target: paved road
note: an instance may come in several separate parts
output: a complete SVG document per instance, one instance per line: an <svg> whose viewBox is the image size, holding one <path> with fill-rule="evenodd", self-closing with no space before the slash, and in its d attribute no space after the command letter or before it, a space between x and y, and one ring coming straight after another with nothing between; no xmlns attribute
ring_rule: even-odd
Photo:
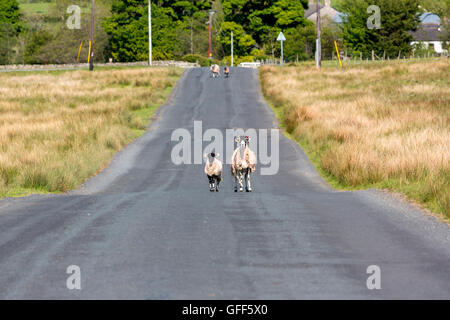
<svg viewBox="0 0 450 320"><path fill-rule="evenodd" d="M285 299L316 298L450 298L450 227L390 196L377 191L335 192L323 182L298 146L284 137L280 138L280 172L275 176L254 176L254 193L233 193L230 182L229 167L225 168L225 182L220 193L210 193L200 165L173 165L170 156L172 148L171 133L176 128L185 128L192 131L194 120L203 120L203 128L271 128L276 126L272 113L261 97L256 71L243 69L232 69L232 79L211 79L207 70L198 68L186 71L167 105L161 111L151 130L116 156L109 167L78 190L64 195L34 196L0 201L0 298L113 299ZM81 269L81 290L67 290L66 285L66 267L77 264ZM366 285L368 265L379 265L381 272L381 290L368 290Z"/></svg>

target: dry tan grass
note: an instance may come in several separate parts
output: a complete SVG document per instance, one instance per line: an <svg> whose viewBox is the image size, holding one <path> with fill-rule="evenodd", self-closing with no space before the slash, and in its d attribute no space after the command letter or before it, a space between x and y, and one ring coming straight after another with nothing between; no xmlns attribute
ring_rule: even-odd
<svg viewBox="0 0 450 320"><path fill-rule="evenodd" d="M113 154L139 135L144 132L149 118L158 105L162 104L181 73L178 69L157 68L149 69L140 68L136 69L98 70L92 73L85 71L57 72L51 73L0 74L0 195L19 195L38 190L45 192L63 191L76 187L89 177L108 164Z"/></svg>
<svg viewBox="0 0 450 320"><path fill-rule="evenodd" d="M320 71L310 67L264 67L260 73L264 94L282 114L282 121L288 131L308 149L322 169L343 186L373 186L400 191L425 204L433 210L448 214L450 202L450 64L448 60L430 62L394 63L347 67L343 70L325 68Z"/></svg>

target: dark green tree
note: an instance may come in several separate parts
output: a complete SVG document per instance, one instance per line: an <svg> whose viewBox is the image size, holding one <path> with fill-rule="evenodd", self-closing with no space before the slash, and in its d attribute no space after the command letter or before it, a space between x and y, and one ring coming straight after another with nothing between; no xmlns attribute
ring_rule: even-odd
<svg viewBox="0 0 450 320"><path fill-rule="evenodd" d="M418 6L419 2L418 0L342 0L340 4L340 8L346 15L342 26L344 45L351 50L355 56L362 52L365 57L371 56L372 49L379 56L385 55L392 57L396 57L400 51L402 55L409 55L412 49L410 43L413 39L410 31L416 30L419 23L418 14L419 10ZM376 5L380 8L381 20L381 29L371 29L367 27L367 20L373 13L367 13L367 8L371 5Z"/></svg>
<svg viewBox="0 0 450 320"><path fill-rule="evenodd" d="M286 61L294 61L298 59L300 61L314 58L316 33L315 26L311 21L305 27L301 26L294 29L290 29L284 34L287 40L284 44L284 57ZM278 52L278 45L277 50Z"/></svg>
<svg viewBox="0 0 450 320"><path fill-rule="evenodd" d="M259 44L268 40L264 37L269 33L276 31L285 30L295 28L300 25L305 25L306 21L304 17L304 10L307 6L308 0L223 0L223 9L226 17L226 21L234 22L242 26L245 31Z"/></svg>
<svg viewBox="0 0 450 320"><path fill-rule="evenodd" d="M177 45L174 54L179 57L188 54L201 54L206 55L208 48L208 30L207 26L208 20L208 11L213 8L209 1L200 1L190 0L188 1L166 1L169 2L173 2L172 6L180 23L178 26L176 31L177 35ZM217 21L218 12L215 16L215 21ZM213 36L213 42L215 39Z"/></svg>
<svg viewBox="0 0 450 320"><path fill-rule="evenodd" d="M222 32L218 35L218 39L224 49L225 55L230 55L231 51L231 32L233 32L234 44L234 53L239 56L244 56L249 55L252 49L256 46L256 42L250 35L246 33L242 26L234 22L226 21L222 23L221 28Z"/></svg>
<svg viewBox="0 0 450 320"><path fill-rule="evenodd" d="M107 18L102 25L107 34L110 36L109 43L109 49L111 54L116 61L126 62L144 60L148 60L148 1L144 0L117 0L112 3L111 17ZM152 25L153 59L169 59L173 58L173 52L176 45L176 28L178 24L177 17L173 9L169 7L165 7L152 3Z"/></svg>
<svg viewBox="0 0 450 320"><path fill-rule="evenodd" d="M11 30L16 33L20 32L22 27L20 19L20 13L19 4L17 0L0 0L0 24L8 24Z"/></svg>
<svg viewBox="0 0 450 320"><path fill-rule="evenodd" d="M211 8L211 2L207 0L160 0L156 2L158 6L162 7L171 8L176 16L176 20L184 20L190 17L196 13L200 11L205 11Z"/></svg>
<svg viewBox="0 0 450 320"><path fill-rule="evenodd" d="M20 33L23 28L22 24L20 20L20 15L19 4L17 0L0 0L0 64L8 64L13 63L14 45L17 39L17 35Z"/></svg>

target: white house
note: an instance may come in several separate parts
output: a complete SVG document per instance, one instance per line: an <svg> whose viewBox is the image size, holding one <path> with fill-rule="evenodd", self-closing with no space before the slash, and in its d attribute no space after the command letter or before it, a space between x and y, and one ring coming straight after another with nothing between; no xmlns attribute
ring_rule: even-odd
<svg viewBox="0 0 450 320"><path fill-rule="evenodd" d="M421 44L426 48L432 48L435 52L441 54L447 51L443 49L443 45L445 40L450 41L450 39L445 39L445 32L443 32L441 22L441 18L437 14L426 12L419 17L421 22L419 28L415 32L411 32L414 38L414 42L413 40L410 45Z"/></svg>
<svg viewBox="0 0 450 320"><path fill-rule="evenodd" d="M441 18L436 14L429 12L427 12L420 15L420 27L414 32L409 32L413 35L414 39L411 43L411 45L420 44L427 48L433 48L436 53L444 53L447 51L443 47L444 42L450 40L445 38L446 34L442 28ZM330 18L333 22L341 24L347 15L331 7L331 0L324 0L324 5L319 5L321 17L325 17ZM316 1L310 0L308 9L305 12L305 17L316 24L317 17L317 8Z"/></svg>

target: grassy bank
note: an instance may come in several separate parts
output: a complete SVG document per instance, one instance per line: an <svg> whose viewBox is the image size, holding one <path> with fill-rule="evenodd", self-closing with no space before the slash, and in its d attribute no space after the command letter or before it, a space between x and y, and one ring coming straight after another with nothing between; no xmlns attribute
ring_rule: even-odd
<svg viewBox="0 0 450 320"><path fill-rule="evenodd" d="M385 188L403 193L434 211L448 215L450 210L450 77L450 64L448 60L423 62L396 62L350 66L341 69L325 68L319 71L312 66L288 67L281 68L268 66L261 69L260 73L262 89L267 100L273 105L281 123L289 134L301 144L324 177L336 187L348 189L370 188Z"/></svg>
<svg viewBox="0 0 450 320"><path fill-rule="evenodd" d="M132 68L134 69L98 70L92 73L88 71L22 72L0 74L0 170L0 197L24 195L33 192L59 192L74 188L107 165L115 152L145 132L150 118L157 107L163 104L181 74L182 69L166 68Z"/></svg>

